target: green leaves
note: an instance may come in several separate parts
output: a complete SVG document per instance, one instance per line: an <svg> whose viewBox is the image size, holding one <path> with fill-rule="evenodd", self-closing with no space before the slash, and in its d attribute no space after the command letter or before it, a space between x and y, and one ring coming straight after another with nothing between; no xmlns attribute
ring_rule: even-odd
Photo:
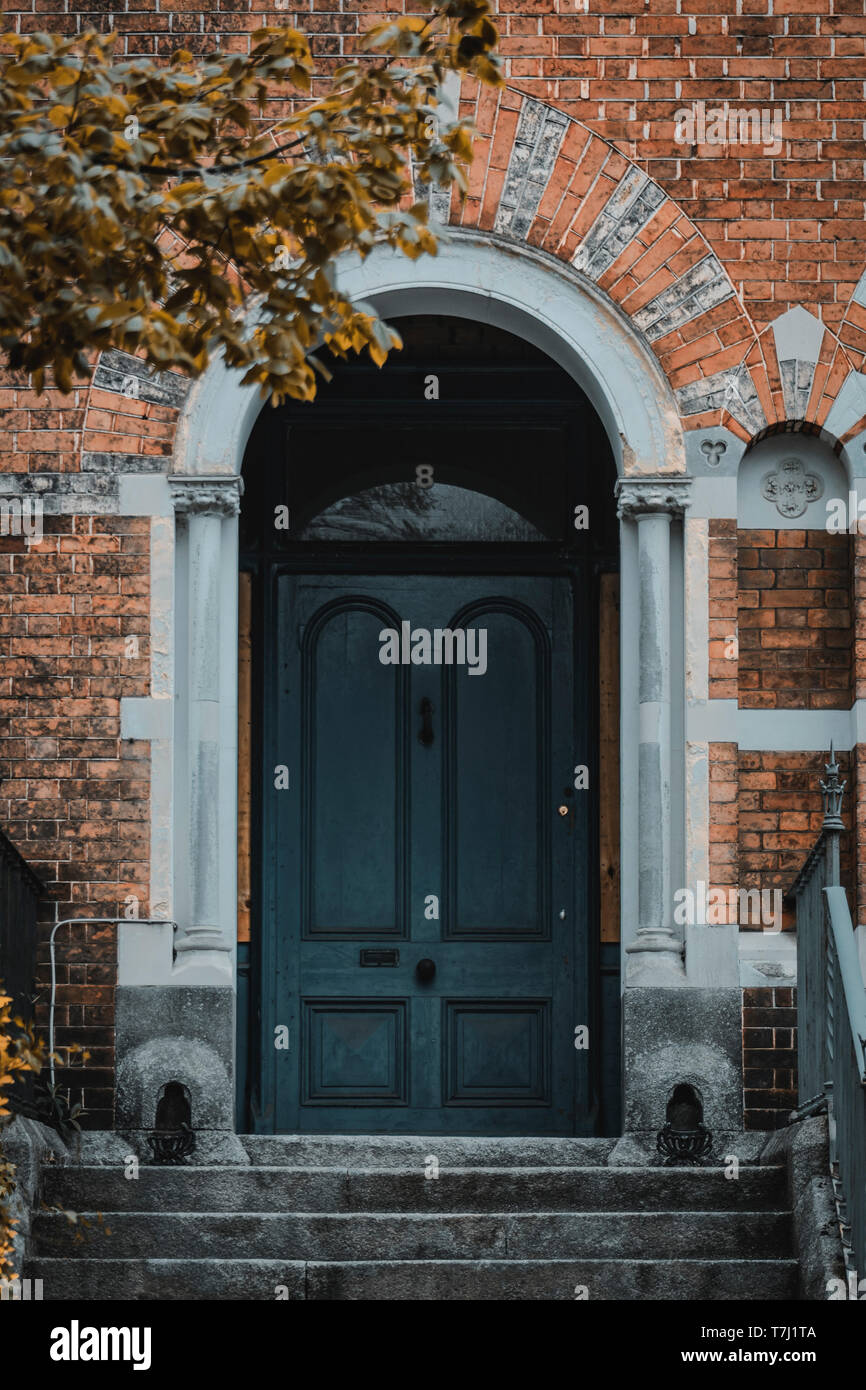
<svg viewBox="0 0 866 1390"><path fill-rule="evenodd" d="M414 202L417 184L464 185L472 134L465 121L434 127L442 78L448 69L501 85L488 0L444 0L438 9L378 25L367 35L372 55L342 67L315 101L299 101L311 88L315 69L305 35L289 28L266 27L253 34L249 56L213 54L201 60L180 49L161 67L146 59L115 60L113 35L4 35L0 62L0 158L5 172L0 198L0 343L11 366L31 372L38 391L49 371L66 390L99 350L113 346L136 352L157 365L198 374L217 351L276 402L288 396L311 400L322 364L310 355L322 343L337 355L366 350L379 364L400 341L394 332L341 296L333 270L340 257L386 245L413 259L437 251L424 206ZM260 113L276 100L292 112L265 131Z"/></svg>

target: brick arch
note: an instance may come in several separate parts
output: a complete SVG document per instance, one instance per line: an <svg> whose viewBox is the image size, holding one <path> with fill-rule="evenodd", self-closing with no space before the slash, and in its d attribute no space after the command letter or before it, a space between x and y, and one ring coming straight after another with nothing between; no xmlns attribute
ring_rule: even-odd
<svg viewBox="0 0 866 1390"><path fill-rule="evenodd" d="M706 238L676 202L618 148L564 112L510 87L496 91L467 81L461 91L461 114L475 121L477 136L467 198L452 197L447 212L449 222L534 246L566 262L595 283L631 321L656 356L671 385L686 431L724 425L746 443L770 426L792 418L792 408L802 405L804 364L796 364L793 403L788 368L777 361L771 324L760 331L744 308L734 284ZM826 328L818 362L811 365L805 389L805 419L824 426L844 385L866 363L866 274L849 305L839 337ZM848 438L866 423L847 419L838 437ZM433 210L447 213L434 192Z"/></svg>
<svg viewBox="0 0 866 1390"><path fill-rule="evenodd" d="M475 123L474 157L466 198L431 190L431 209L440 220L549 253L587 278L619 309L652 351L671 385L685 431L724 426L747 443L768 427L792 418L790 396L776 354L771 325L758 332L732 281L707 239L673 198L615 146L566 113L510 87L494 90L467 80L461 90L460 113ZM142 385L140 398L118 400L124 354L103 354L87 395L83 451L161 456L171 452L173 431L184 390L183 378L169 373L169 393ZM810 380L805 420L824 425L845 382L863 362L866 349L866 275L849 306L838 338L828 329ZM849 421L845 438L856 432L855 421Z"/></svg>
<svg viewBox="0 0 866 1390"><path fill-rule="evenodd" d="M858 370L866 369L866 271L864 271L847 304L839 330L839 341L845 348Z"/></svg>
<svg viewBox="0 0 866 1390"><path fill-rule="evenodd" d="M625 314L656 356L673 389L685 429L700 429L725 423L746 440L766 423L750 404L758 395L758 384L750 380L740 404L729 390L729 374L761 362L756 330L724 268L701 231L657 183L613 145L564 112L511 88L495 90L464 82L460 113L474 121L477 132L468 193L463 202L453 193L449 211L450 223L531 245L566 262L592 282Z"/></svg>

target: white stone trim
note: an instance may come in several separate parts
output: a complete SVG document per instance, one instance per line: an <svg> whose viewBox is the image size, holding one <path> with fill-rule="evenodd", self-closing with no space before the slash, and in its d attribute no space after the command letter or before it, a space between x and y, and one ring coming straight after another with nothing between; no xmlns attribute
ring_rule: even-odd
<svg viewBox="0 0 866 1390"><path fill-rule="evenodd" d="M172 919L174 904L174 842L175 820L172 753L174 706L174 524L166 478L129 475L120 477L121 515L147 515L149 502L154 504L150 533L150 631L151 669L149 697L123 697L120 702L121 739L150 741L150 836L149 917ZM171 951L166 958L166 935L141 927L138 946L132 957L124 955L124 977L120 983L156 982L171 971Z"/></svg>
<svg viewBox="0 0 866 1390"><path fill-rule="evenodd" d="M735 699L692 701L687 707L687 739L699 743L734 743L745 751L788 752L827 751L831 738L837 751L851 751L857 744L866 743L866 700L858 700L850 709L812 710L740 709Z"/></svg>
<svg viewBox="0 0 866 1390"><path fill-rule="evenodd" d="M866 373L851 370L843 383L827 416L824 427L828 432L839 438L844 434L866 414Z"/></svg>
<svg viewBox="0 0 866 1390"><path fill-rule="evenodd" d="M686 709L707 701L709 669L708 647L709 563L709 523L703 515L694 516L691 507L684 523L685 694ZM689 738L689 723L686 715L684 808L685 826L685 882L709 881L709 756L707 743ZM696 485L707 480L695 479Z"/></svg>
<svg viewBox="0 0 866 1390"><path fill-rule="evenodd" d="M686 651L685 678L686 700L691 703L705 702L708 698L708 645L707 641L709 617L709 528L707 520L702 516L694 516L690 506L689 514L684 523L685 559L684 573L686 620Z"/></svg>
<svg viewBox="0 0 866 1390"><path fill-rule="evenodd" d="M797 984L797 941L795 932L739 931L738 936L738 950L740 965L740 982L743 987L791 987Z"/></svg>
<svg viewBox="0 0 866 1390"><path fill-rule="evenodd" d="M735 519L737 512L737 477L733 476L706 477L696 476L693 483L692 496L689 512L692 517L719 519Z"/></svg>
<svg viewBox="0 0 866 1390"><path fill-rule="evenodd" d="M146 474L121 472L118 476L118 513L122 516L134 517L139 516L170 517L173 513L166 476L161 473Z"/></svg>

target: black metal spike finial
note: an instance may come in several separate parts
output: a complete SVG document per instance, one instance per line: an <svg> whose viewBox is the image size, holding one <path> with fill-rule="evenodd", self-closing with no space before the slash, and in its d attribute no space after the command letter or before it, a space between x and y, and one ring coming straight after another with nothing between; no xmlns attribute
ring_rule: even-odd
<svg viewBox="0 0 866 1390"><path fill-rule="evenodd" d="M820 785L822 794L824 818L823 829L843 829L841 814L842 799L847 782L839 779L839 766L835 758L834 746L831 739L830 745L829 762L825 764L826 780L821 780Z"/></svg>

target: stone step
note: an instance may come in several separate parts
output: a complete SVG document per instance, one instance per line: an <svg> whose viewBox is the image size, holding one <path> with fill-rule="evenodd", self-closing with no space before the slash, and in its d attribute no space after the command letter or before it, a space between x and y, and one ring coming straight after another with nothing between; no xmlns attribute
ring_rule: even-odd
<svg viewBox="0 0 866 1390"><path fill-rule="evenodd" d="M122 1168L70 1165L46 1170L42 1200L73 1211L238 1212L449 1211L453 1212L642 1211L687 1211L780 1210L787 1207L785 1171L780 1167L741 1167L737 1180L726 1178L724 1168L630 1168L572 1167L440 1169L438 1179L425 1179L423 1168L350 1169L344 1170L279 1167L141 1167L137 1179L126 1178Z"/></svg>
<svg viewBox="0 0 866 1390"><path fill-rule="evenodd" d="M255 1166L423 1169L429 1155L435 1156L441 1167L457 1168L490 1167L565 1167L604 1166L617 1142L614 1138L434 1137L427 1136L254 1135L241 1137L241 1143Z"/></svg>
<svg viewBox="0 0 866 1390"><path fill-rule="evenodd" d="M80 1213L74 1226L60 1213L39 1213L34 1222L31 1248L36 1257L63 1255L72 1259L158 1257L165 1259L232 1258L238 1251L260 1260L349 1261L615 1258L745 1259L759 1252L764 1259L791 1256L790 1218L787 1212L652 1212L627 1213L585 1212L448 1214L388 1213L299 1214L295 1213L191 1213L113 1212L100 1223L94 1213Z"/></svg>
<svg viewBox="0 0 866 1390"><path fill-rule="evenodd" d="M687 1260L445 1260L332 1262L271 1260L169 1259L91 1259L39 1258L25 1266L25 1277L41 1278L46 1301L68 1300L274 1300L278 1298L318 1300L473 1300L572 1301L585 1288L590 1301L703 1300L791 1300L797 1298L797 1266L793 1260Z"/></svg>
<svg viewBox="0 0 866 1390"><path fill-rule="evenodd" d="M657 1158L653 1135L628 1135L621 1138L480 1136L436 1137L420 1135L250 1135L232 1136L239 1155L233 1162L242 1164L244 1151L253 1165L323 1168L396 1168L423 1167L431 1154L443 1166L452 1168L491 1167L548 1167L653 1166ZM149 1156L149 1147L142 1148L142 1135L85 1132L76 1139L77 1160L86 1166L121 1166L126 1154L143 1152ZM754 1163L770 1135L757 1131L725 1133L716 1135L717 1155L737 1154L742 1165ZM212 1164L207 1133L200 1137L200 1154L195 1161L200 1167ZM224 1154L219 1161L233 1161Z"/></svg>

